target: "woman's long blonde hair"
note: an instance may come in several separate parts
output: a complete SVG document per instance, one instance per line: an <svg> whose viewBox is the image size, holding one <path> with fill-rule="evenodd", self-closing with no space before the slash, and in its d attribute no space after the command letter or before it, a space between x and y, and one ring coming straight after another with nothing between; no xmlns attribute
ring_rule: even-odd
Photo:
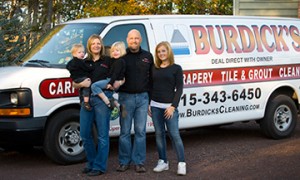
<svg viewBox="0 0 300 180"><path fill-rule="evenodd" d="M105 57L105 49L102 38L98 35L96 34L94 34L90 36L87 42L87 48L88 60L92 60L93 58L93 54L91 50L91 47L93 40L98 39L99 39L100 43L101 43L100 58L101 59L104 55Z"/></svg>
<svg viewBox="0 0 300 180"><path fill-rule="evenodd" d="M168 57L167 57L170 63L170 65L173 65L174 63L174 54L171 47L170 43L166 41L163 41L161 42L156 46L155 51L155 66L156 68L160 68L160 66L162 62L159 58L158 55L157 51L159 47L160 48L162 46L163 46L167 49L168 55Z"/></svg>

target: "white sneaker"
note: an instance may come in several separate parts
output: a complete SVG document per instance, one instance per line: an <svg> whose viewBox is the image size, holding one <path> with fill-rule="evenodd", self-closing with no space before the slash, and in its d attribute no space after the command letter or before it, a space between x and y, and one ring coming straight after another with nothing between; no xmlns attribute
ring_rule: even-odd
<svg viewBox="0 0 300 180"><path fill-rule="evenodd" d="M186 175L186 163L184 162L179 162L178 165L177 174L180 175Z"/></svg>
<svg viewBox="0 0 300 180"><path fill-rule="evenodd" d="M157 165L153 170L155 172L161 172L165 170L169 170L169 166L168 162L166 163L165 164L164 160L159 159Z"/></svg>

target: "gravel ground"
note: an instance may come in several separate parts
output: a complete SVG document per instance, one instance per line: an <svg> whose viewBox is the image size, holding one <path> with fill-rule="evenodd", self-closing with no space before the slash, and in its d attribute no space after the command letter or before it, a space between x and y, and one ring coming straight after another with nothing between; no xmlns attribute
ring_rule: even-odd
<svg viewBox="0 0 300 180"><path fill-rule="evenodd" d="M199 128L191 130L182 131L182 136L185 147L186 160L187 164L187 176L176 176L177 164L175 154L171 146L170 141L168 141L168 153L170 164L170 169L161 173L154 173L152 170L157 161L157 156L155 144L155 140L153 134L147 135L147 160L145 165L147 169L147 173L137 174L132 166L128 171L121 173L114 171L118 165L118 141L115 137L111 139L111 148L108 166L108 171L103 175L96 177L88 177L80 173L81 169L84 167L84 163L66 166L56 165L48 159L40 148L36 148L30 152L22 153L14 151L5 151L0 148L0 179L4 180L41 179L45 180L60 179L116 179L120 180L137 179L219 179L285 179L293 180L300 179L300 124L298 123L294 136L281 140L276 140L268 139L261 133L258 125L254 122L248 123L238 123L217 128Z"/></svg>

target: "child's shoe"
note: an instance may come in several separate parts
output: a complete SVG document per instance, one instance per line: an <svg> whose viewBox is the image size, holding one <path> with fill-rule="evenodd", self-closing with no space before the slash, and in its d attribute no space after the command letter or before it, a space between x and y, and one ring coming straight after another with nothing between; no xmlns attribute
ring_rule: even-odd
<svg viewBox="0 0 300 180"><path fill-rule="evenodd" d="M86 110L91 111L92 109L89 103L87 102L85 102L84 101L83 106Z"/></svg>
<svg viewBox="0 0 300 180"><path fill-rule="evenodd" d="M109 104L108 107L112 110L116 107L115 100L114 98L110 98L109 100Z"/></svg>

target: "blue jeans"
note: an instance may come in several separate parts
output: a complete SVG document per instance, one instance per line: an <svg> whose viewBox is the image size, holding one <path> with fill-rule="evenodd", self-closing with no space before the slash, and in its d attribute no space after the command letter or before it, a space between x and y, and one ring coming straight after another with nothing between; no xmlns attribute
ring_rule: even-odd
<svg viewBox="0 0 300 180"><path fill-rule="evenodd" d="M95 170L99 170L104 173L107 169L107 163L109 152L109 148L110 142L109 135L110 121L111 111L103 101L97 96L91 96L90 101L92 107L92 111L88 111L84 108L80 108L80 133L85 151L87 159L87 163L86 167ZM97 132L97 148L94 142L93 131L93 125L95 125ZM112 97L112 92L105 91L105 93L108 97Z"/></svg>
<svg viewBox="0 0 300 180"><path fill-rule="evenodd" d="M93 95L97 95L101 93L103 93L103 89L106 89L106 87L110 80L110 78L106 78L108 79L101 80L94 82L91 86L92 93Z"/></svg>
<svg viewBox="0 0 300 180"><path fill-rule="evenodd" d="M154 125L155 131L156 140L156 144L159 156L159 159L161 159L167 162L166 148L166 131L165 127L167 127L168 134L171 140L173 147L176 151L178 162L185 162L184 152L184 148L182 140L180 136L178 124L179 120L178 110L177 109L175 110L172 118L170 119L165 119L164 117L164 113L165 109L163 109L155 107L151 107L152 116L152 120Z"/></svg>
<svg viewBox="0 0 300 180"><path fill-rule="evenodd" d="M125 165L129 165L131 162L136 165L140 164L144 164L146 157L146 125L147 119L148 103L149 97L147 92L142 93L132 94L121 92L119 92L119 102L121 106L121 110L126 112L126 116L120 118L120 125L121 129L119 139L119 163ZM131 134L132 120L134 123L134 141L132 146L131 138Z"/></svg>

